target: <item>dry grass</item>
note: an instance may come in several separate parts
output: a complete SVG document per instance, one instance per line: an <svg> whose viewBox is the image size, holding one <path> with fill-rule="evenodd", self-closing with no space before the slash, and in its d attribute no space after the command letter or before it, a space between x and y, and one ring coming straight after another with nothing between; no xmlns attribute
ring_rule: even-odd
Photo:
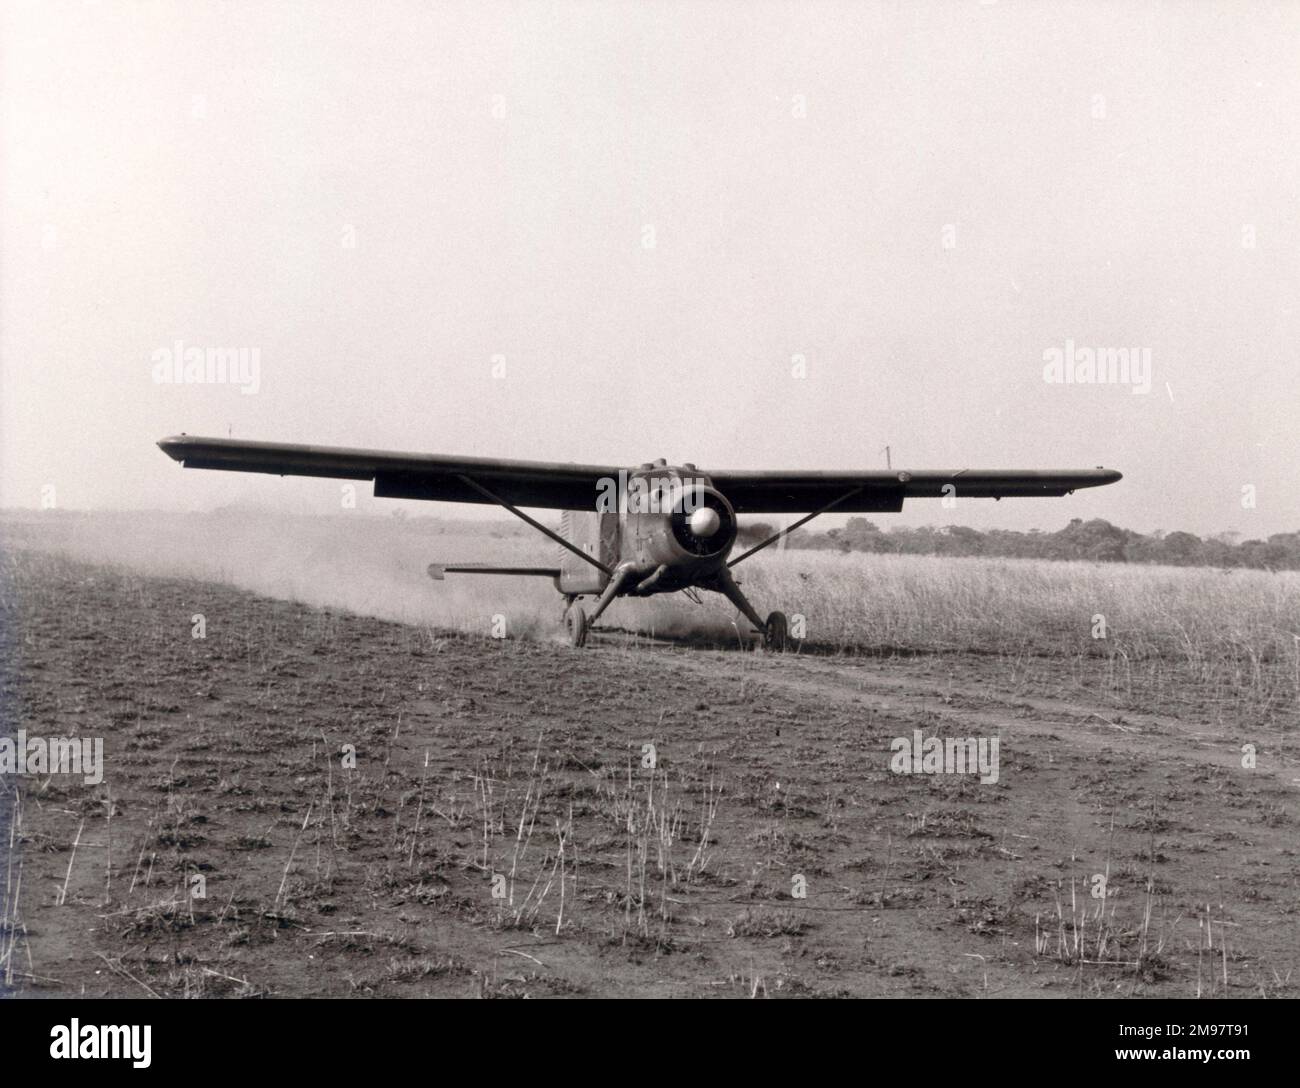
<svg viewBox="0 0 1300 1088"><path fill-rule="evenodd" d="M1202 686L1208 695L1247 700L1258 712L1294 711L1300 696L1300 574L1025 560L836 554L790 550L756 559L746 589L756 599L806 618L807 639L817 646L845 652L979 652L1002 655L1013 665L1038 657L1075 658L1094 684L1099 680L1119 694L1146 695L1163 682Z"/></svg>

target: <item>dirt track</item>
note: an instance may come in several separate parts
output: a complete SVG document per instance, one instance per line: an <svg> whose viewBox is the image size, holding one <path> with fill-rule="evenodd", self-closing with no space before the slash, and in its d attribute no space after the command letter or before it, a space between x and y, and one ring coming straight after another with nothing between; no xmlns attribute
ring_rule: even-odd
<svg viewBox="0 0 1300 1088"><path fill-rule="evenodd" d="M15 671L5 680L8 729L105 738L106 781L95 788L64 776L21 779L21 872L14 982L29 993L297 995L1193 995L1300 996L1300 865L1296 803L1300 763L1274 736L1250 735L1232 725L1232 708L1172 697L1147 710L1089 696L1066 662L956 653L882 657L773 656L597 632L582 652L558 644L476 639L263 599L219 585L151 579L22 552L4 592ZM1000 776L893 774L890 742L920 729L928 736L1000 738ZM1094 874L1108 874L1108 898L1090 896ZM1241 767L1243 743L1257 745L1257 767ZM203 614L206 638L192 638L192 615Z"/></svg>

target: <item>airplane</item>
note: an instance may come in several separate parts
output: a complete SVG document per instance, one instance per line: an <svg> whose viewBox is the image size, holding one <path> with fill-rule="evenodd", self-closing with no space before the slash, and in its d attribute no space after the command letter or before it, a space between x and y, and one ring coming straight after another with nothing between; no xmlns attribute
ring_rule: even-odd
<svg viewBox="0 0 1300 1088"><path fill-rule="evenodd" d="M956 497L1064 496L1078 489L1117 483L1122 473L1099 467L1091 470L763 471L700 470L693 464L669 465L663 458L631 467L448 456L180 435L162 439L156 444L183 467L372 481L375 497L499 505L562 547L559 566L510 567L479 563L431 564L428 575L439 582L448 573L550 577L564 600L564 625L570 644L583 647L589 631L615 598L704 590L720 593L752 623L767 650L783 652L790 637L787 616L776 610L763 619L741 591L732 572L737 565L826 512L876 513L901 511L905 498ZM797 514L805 515L732 558L738 530L737 514ZM562 510L559 531L547 528L519 507ZM581 604L584 597L596 598L589 617Z"/></svg>

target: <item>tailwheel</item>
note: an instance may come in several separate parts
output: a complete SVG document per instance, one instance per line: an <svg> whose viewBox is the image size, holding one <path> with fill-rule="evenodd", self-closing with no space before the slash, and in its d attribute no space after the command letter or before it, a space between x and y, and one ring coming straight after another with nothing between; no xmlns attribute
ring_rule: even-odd
<svg viewBox="0 0 1300 1088"><path fill-rule="evenodd" d="M774 611L768 615L763 634L763 643L764 649L772 652L783 653L786 648L788 633L788 623L785 614L779 611Z"/></svg>
<svg viewBox="0 0 1300 1088"><path fill-rule="evenodd" d="M571 645L575 647L582 647L585 643L588 631L588 626L586 614L581 605L575 603L566 610L564 617L565 628Z"/></svg>

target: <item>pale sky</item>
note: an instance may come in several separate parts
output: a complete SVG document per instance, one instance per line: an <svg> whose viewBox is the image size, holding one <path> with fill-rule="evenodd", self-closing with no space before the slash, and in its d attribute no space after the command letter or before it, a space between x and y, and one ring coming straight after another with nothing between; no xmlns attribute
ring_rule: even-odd
<svg viewBox="0 0 1300 1088"><path fill-rule="evenodd" d="M1120 468L1124 482L1062 500L919 502L879 522L1058 528L1070 517L1104 517L1125 527L1259 535L1300 529L1300 3L729 3L546 5L415 3L38 3L4 3L0 88L0 506L37 507L51 485L61 508L210 508L234 501L336 509L336 483L179 470L153 443L173 432L493 456L630 464L660 456L717 468L881 468L889 444L895 468ZM259 385L155 383L154 354L175 344L257 350ZM1150 351L1150 386L1045 382L1044 355L1067 346Z"/></svg>

